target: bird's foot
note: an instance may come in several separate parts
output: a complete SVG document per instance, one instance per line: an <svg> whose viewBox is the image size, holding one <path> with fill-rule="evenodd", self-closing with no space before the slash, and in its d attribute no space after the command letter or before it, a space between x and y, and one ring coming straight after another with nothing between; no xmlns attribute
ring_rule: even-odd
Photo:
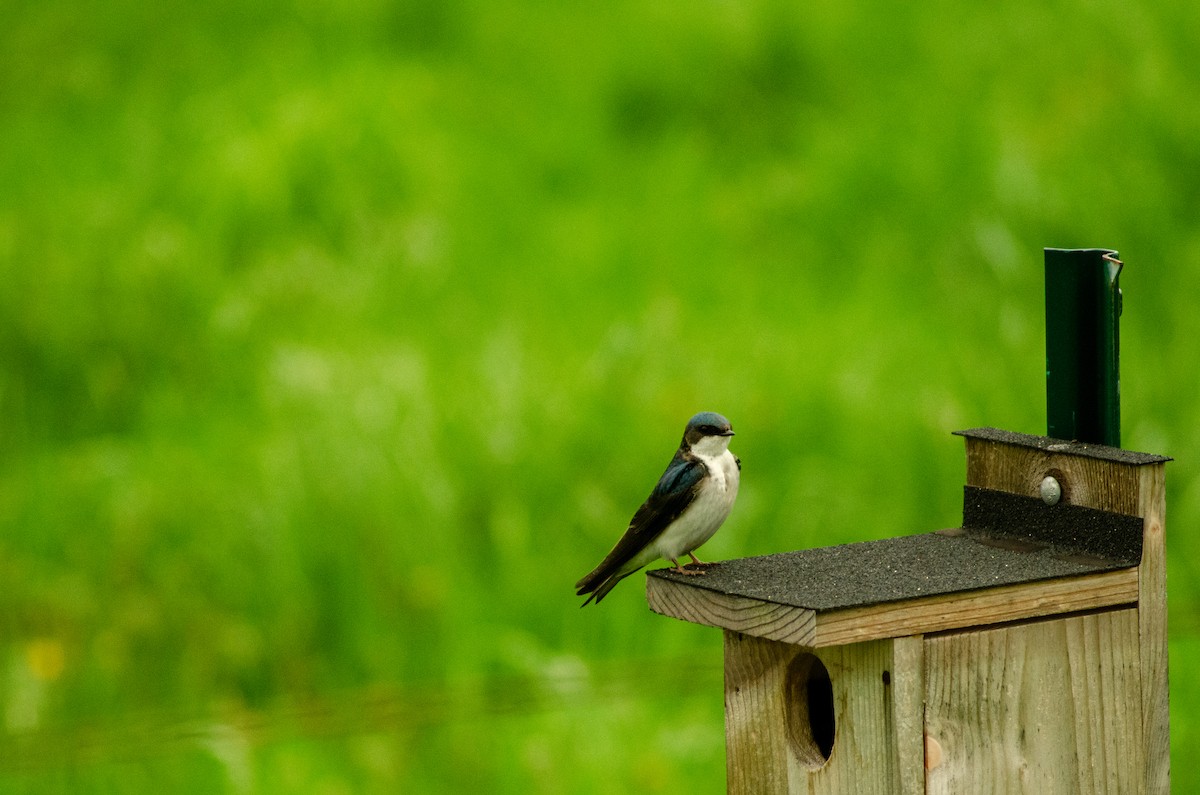
<svg viewBox="0 0 1200 795"><path fill-rule="evenodd" d="M692 561L691 565L698 568L704 568L718 565L718 562L705 562L698 559L694 554L689 552L688 554Z"/></svg>
<svg viewBox="0 0 1200 795"><path fill-rule="evenodd" d="M675 567L673 571L680 574L690 576L703 575L707 573L701 568L687 568L679 564L677 560L671 560Z"/></svg>

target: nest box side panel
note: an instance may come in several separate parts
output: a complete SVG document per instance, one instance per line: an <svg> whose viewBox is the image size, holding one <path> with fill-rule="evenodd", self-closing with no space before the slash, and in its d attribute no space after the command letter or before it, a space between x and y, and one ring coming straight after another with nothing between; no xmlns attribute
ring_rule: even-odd
<svg viewBox="0 0 1200 795"><path fill-rule="evenodd" d="M754 795L793 793L840 795L916 795L924 792L923 759L921 638L906 638L816 649L725 631L725 696L728 793ZM809 680L818 679L827 688L828 698L813 698Z"/></svg>
<svg viewBox="0 0 1200 795"><path fill-rule="evenodd" d="M1136 609L1122 609L976 631L957 632L925 638L927 789L929 795L980 792L1001 795L1101 795L1105 793L1143 791L1143 756L1138 618Z"/></svg>
<svg viewBox="0 0 1200 795"><path fill-rule="evenodd" d="M1141 659L1144 733L1146 770L1145 791L1151 795L1170 795L1170 749L1165 524L1165 466L1142 467L1139 494L1139 513L1144 518L1143 555L1139 568L1139 594L1138 611Z"/></svg>

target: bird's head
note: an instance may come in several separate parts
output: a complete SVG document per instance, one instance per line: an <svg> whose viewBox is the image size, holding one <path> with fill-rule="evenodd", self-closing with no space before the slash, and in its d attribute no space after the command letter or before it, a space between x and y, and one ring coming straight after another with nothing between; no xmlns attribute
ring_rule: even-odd
<svg viewBox="0 0 1200 795"><path fill-rule="evenodd" d="M719 455L727 450L734 432L728 419L721 415L713 412L701 412L690 419L685 429L683 440L684 445L699 454L709 456Z"/></svg>

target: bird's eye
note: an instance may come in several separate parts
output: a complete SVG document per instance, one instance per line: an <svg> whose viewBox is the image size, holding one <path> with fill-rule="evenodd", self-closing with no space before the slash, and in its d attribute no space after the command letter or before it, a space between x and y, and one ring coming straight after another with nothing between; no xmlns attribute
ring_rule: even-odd
<svg viewBox="0 0 1200 795"><path fill-rule="evenodd" d="M700 426L699 430L706 435L711 435L716 433L717 429L712 425L706 424Z"/></svg>

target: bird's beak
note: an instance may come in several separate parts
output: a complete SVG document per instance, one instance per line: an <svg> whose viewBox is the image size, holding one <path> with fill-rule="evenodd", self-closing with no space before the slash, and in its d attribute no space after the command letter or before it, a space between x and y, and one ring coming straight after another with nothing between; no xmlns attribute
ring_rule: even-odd
<svg viewBox="0 0 1200 795"><path fill-rule="evenodd" d="M731 437L735 435L735 432L731 429L723 432L719 434L720 436Z"/></svg>

